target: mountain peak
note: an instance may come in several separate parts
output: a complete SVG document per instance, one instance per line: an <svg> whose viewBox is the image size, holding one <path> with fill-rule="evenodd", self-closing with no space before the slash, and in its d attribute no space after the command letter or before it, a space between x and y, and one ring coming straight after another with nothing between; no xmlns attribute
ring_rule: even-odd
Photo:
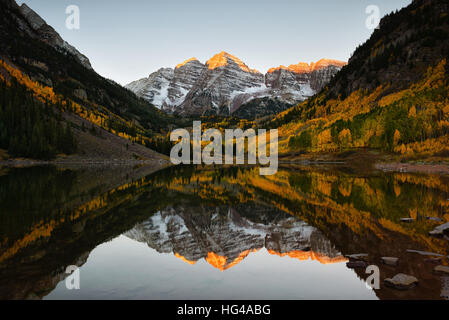
<svg viewBox="0 0 449 320"><path fill-rule="evenodd" d="M216 54L210 59L206 62L206 64L210 70L211 70L228 65L229 61L232 61L238 65L240 69L241 69L246 72L253 73L261 73L255 69L251 69L244 63L238 58L224 51L220 52L220 53Z"/></svg>
<svg viewBox="0 0 449 320"><path fill-rule="evenodd" d="M191 62L195 61L199 62L199 60L197 58L193 57L189 59L188 59L181 63L177 65L176 65L175 69L177 69Z"/></svg>
<svg viewBox="0 0 449 320"><path fill-rule="evenodd" d="M267 73L273 73L273 72L281 69L290 71L299 74L305 73L309 73L314 71L323 69L329 66L335 66L340 68L346 65L347 62L331 59L321 59L316 62L312 62L309 64L305 62L300 62L296 64L292 64L287 67L283 65L275 68L270 68Z"/></svg>
<svg viewBox="0 0 449 320"><path fill-rule="evenodd" d="M315 63L311 62L310 66L311 66L312 71L317 70L319 70L327 67L331 65L339 67L343 67L343 66L347 65L347 62L338 60L330 59L321 59Z"/></svg>

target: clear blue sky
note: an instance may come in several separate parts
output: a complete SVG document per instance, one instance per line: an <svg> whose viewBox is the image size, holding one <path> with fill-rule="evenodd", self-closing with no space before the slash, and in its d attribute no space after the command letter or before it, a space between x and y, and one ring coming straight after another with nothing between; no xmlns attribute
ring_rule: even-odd
<svg viewBox="0 0 449 320"><path fill-rule="evenodd" d="M369 38L372 31L364 27L367 16L365 10L368 5L376 5L380 8L381 16L410 4L411 0L259 0L126 0L17 0L19 4L24 2L39 14L67 40L89 58L94 68L99 74L123 84L145 77L161 67L171 67L191 57L195 57L204 62L217 52L226 51L240 58L250 67L265 73L268 68L300 62L310 62L325 58L347 60L357 46ZM65 27L66 7L73 4L80 6L81 30L69 30Z"/></svg>

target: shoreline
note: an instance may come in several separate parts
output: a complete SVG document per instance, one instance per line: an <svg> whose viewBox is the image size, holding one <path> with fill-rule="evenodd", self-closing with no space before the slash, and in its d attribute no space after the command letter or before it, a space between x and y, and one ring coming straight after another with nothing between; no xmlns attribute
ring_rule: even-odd
<svg viewBox="0 0 449 320"><path fill-rule="evenodd" d="M163 159L148 159L144 160L122 159L94 159L84 158L86 159L79 158L81 159L53 160L45 160L23 159L16 159L0 160L0 167L14 167L18 168L22 167L45 166L50 165L59 166L91 166L156 166L165 167L171 165L170 161Z"/></svg>
<svg viewBox="0 0 449 320"><path fill-rule="evenodd" d="M428 164L420 163L422 164L406 163L391 162L389 163L375 163L374 166L375 169L385 172L413 173L436 174L449 174L449 165L439 164Z"/></svg>
<svg viewBox="0 0 449 320"><path fill-rule="evenodd" d="M440 163L430 162L426 163L423 159L421 162L401 162L394 159L387 155L379 155L368 157L366 152L356 154L346 158L339 158L334 155L329 154L313 157L309 153L308 157L290 158L281 157L278 162L279 166L288 165L323 166L343 166L365 170L376 170L384 172L415 173L449 175L449 163ZM0 160L0 168L18 168L38 166L46 166L89 167L95 166L106 167L110 166L114 167L137 166L151 166L163 168L174 165L167 159L160 158L152 159L109 159L87 158L58 159L54 160L39 160L20 158L14 159L6 159Z"/></svg>
<svg viewBox="0 0 449 320"><path fill-rule="evenodd" d="M279 164L321 165L329 165L344 166L356 169L362 172L375 170L383 172L415 173L434 174L440 174L442 175L449 174L449 159L445 158L439 158L431 156L420 158L413 158L405 159L393 154L384 153L375 149L367 149L363 148L361 149L349 150L338 153L316 153L284 154L279 156Z"/></svg>

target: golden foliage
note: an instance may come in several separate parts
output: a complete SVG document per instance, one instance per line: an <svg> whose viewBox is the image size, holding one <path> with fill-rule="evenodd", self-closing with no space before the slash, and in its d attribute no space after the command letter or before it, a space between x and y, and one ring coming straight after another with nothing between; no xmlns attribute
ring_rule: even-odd
<svg viewBox="0 0 449 320"><path fill-rule="evenodd" d="M449 92L447 77L445 72L446 60L442 59L437 65L429 67L422 79L406 89L391 93L391 86L386 84L379 86L370 92L361 89L353 92L344 99L340 98L325 100L325 94L319 95L314 98L311 108L309 100L277 115L273 121L286 122L279 129L279 153L290 151L289 140L291 136L297 136L304 131L308 131L312 137L312 145L309 149L313 152L334 151L342 147L370 147L374 140L375 147L380 147L385 139L385 119L378 115L366 117L358 128L357 136L348 129L340 129L336 137L332 137L331 128L338 120L351 121L357 116L366 114L377 108L397 107L407 108L409 118L415 118L423 128L422 133L424 137L423 141L416 141L406 144L401 144L401 138L410 136L396 128L392 137L394 151L403 154L425 153L425 155L447 150L444 145L440 145L446 138L438 138L432 133L436 129L444 133L449 129L449 98L443 99L434 99L431 90L437 89L444 92ZM293 111L297 114L304 114L297 120L284 120ZM313 117L303 120L306 108L314 110Z"/></svg>
<svg viewBox="0 0 449 320"><path fill-rule="evenodd" d="M104 107L94 104L94 109L86 107L55 93L52 87L45 86L36 81L33 80L18 69L12 66L0 59L0 70L5 70L9 75L17 80L19 84L23 85L31 92L35 98L43 103L49 102L54 105L60 104L65 112L71 107L74 113L82 118L87 120L103 129L108 130L106 125L109 119L113 119L118 122L129 128L134 128L138 132L136 137L132 137L124 132L118 132L113 129L109 130L112 133L128 140L135 142L143 142L149 139L143 136L143 130L137 128L133 123L107 111ZM3 75L0 80L5 81ZM10 86L10 82L6 83Z"/></svg>

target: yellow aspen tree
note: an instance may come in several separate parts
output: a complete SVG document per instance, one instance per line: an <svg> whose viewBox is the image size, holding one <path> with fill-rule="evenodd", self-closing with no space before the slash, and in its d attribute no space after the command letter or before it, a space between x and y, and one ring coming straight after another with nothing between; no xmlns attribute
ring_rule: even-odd
<svg viewBox="0 0 449 320"><path fill-rule="evenodd" d="M349 147L352 141L352 137L351 132L349 129L344 129L340 132L339 137L339 141L341 146L345 148Z"/></svg>
<svg viewBox="0 0 449 320"><path fill-rule="evenodd" d="M396 129L394 135L393 139L395 147L397 144L398 146L398 144L400 140L401 136L400 132Z"/></svg>

